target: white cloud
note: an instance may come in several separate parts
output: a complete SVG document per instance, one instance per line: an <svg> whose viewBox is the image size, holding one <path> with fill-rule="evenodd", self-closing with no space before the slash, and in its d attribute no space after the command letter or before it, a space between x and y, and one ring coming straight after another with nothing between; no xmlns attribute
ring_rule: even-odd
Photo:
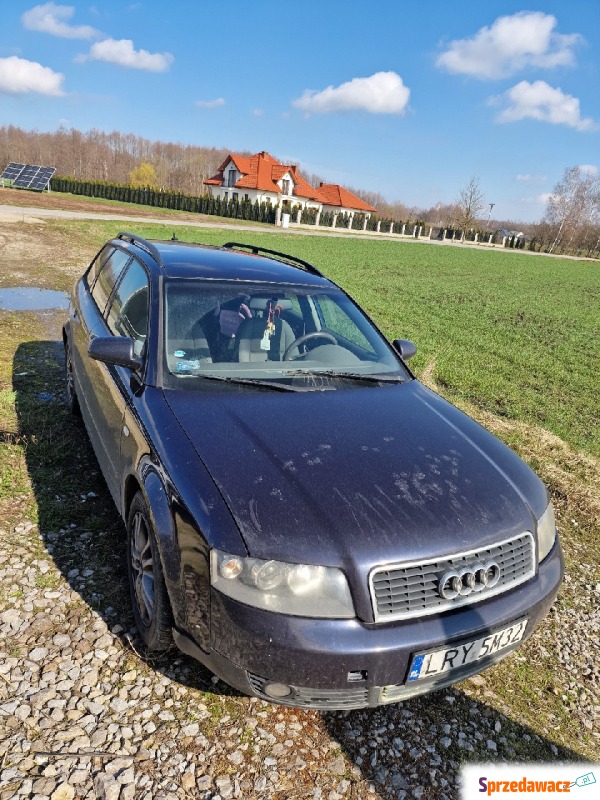
<svg viewBox="0 0 600 800"><path fill-rule="evenodd" d="M213 100L207 101L202 101L200 100L195 102L195 106L202 108L209 108L207 109L216 108L225 105L225 98L220 97Z"/></svg>
<svg viewBox="0 0 600 800"><path fill-rule="evenodd" d="M264 113L264 110L260 108L254 108L251 113L252 113L252 116L257 117L262 117Z"/></svg>
<svg viewBox="0 0 600 800"><path fill-rule="evenodd" d="M600 169L594 165L579 165L578 169L582 172L588 175L592 176L600 174Z"/></svg>
<svg viewBox="0 0 600 800"><path fill-rule="evenodd" d="M71 25L67 23L75 13L75 8L71 6L57 5L51 2L36 6L23 14L21 18L25 29L43 32L63 38L80 39L90 39L97 35L96 29L87 25Z"/></svg>
<svg viewBox="0 0 600 800"><path fill-rule="evenodd" d="M519 174L514 178L518 182L528 183L531 182L535 182L539 183L547 180L547 176L538 174Z"/></svg>
<svg viewBox="0 0 600 800"><path fill-rule="evenodd" d="M0 58L0 92L10 94L22 94L34 92L39 94L51 96L63 96L62 84L64 79L64 74L54 72L53 70L38 63L22 59L16 56Z"/></svg>
<svg viewBox="0 0 600 800"><path fill-rule="evenodd" d="M132 40L126 39L117 40L110 38L93 44L88 55L80 58L79 60L98 60L124 67L144 70L152 72L166 72L175 59L170 53L151 53L145 50L135 51Z"/></svg>
<svg viewBox="0 0 600 800"><path fill-rule="evenodd" d="M573 48L583 40L579 34L562 35L555 32L557 21L554 16L540 12L523 11L513 15L500 17L489 27L482 27L473 37L453 41L445 52L438 57L436 64L450 72L469 75L482 79L495 79L510 76L527 67L550 68L560 66L568 66L574 63Z"/></svg>
<svg viewBox="0 0 600 800"><path fill-rule="evenodd" d="M498 121L504 123L513 122L528 118L550 123L565 125L581 131L594 129L596 126L592 119L581 117L579 98L563 93L561 89L552 87L547 83L539 80L532 83L523 81L514 86L498 98L492 98L490 102L505 102L506 108L497 116Z"/></svg>
<svg viewBox="0 0 600 800"><path fill-rule="evenodd" d="M330 86L321 91L306 90L301 97L293 101L294 106L310 113L332 113L342 111L362 110L370 113L403 114L407 107L411 91L404 84L400 76L391 72L379 72L367 78L355 78L337 87Z"/></svg>

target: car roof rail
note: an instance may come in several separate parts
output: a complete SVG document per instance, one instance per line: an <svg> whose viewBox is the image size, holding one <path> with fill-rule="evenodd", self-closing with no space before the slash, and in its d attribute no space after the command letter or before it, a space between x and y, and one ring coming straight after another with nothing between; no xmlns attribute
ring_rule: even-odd
<svg viewBox="0 0 600 800"><path fill-rule="evenodd" d="M296 257L273 250L253 245L235 242L228 242L222 246L224 249L237 250L250 250L254 255L267 254L277 260L294 266L298 266L304 270L314 275L321 277L326 277L319 270L310 263Z"/></svg>
<svg viewBox="0 0 600 800"><path fill-rule="evenodd" d="M136 234L123 231L118 234L116 238L122 240L127 241L140 247L148 252L152 256L159 266L164 266L164 264L160 253L155 245L146 239Z"/></svg>

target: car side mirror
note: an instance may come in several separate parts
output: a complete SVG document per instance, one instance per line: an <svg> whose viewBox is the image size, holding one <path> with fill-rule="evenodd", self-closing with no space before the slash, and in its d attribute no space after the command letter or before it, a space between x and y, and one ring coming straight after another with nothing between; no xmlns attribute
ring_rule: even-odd
<svg viewBox="0 0 600 800"><path fill-rule="evenodd" d="M403 339L395 339L392 344L403 360L407 361L415 355L417 351L417 347L412 341Z"/></svg>
<svg viewBox="0 0 600 800"><path fill-rule="evenodd" d="M88 355L92 358L107 364L125 367L135 371L139 370L143 365L143 359L135 353L134 347L135 343L133 339L129 337L94 337L90 342L88 348Z"/></svg>

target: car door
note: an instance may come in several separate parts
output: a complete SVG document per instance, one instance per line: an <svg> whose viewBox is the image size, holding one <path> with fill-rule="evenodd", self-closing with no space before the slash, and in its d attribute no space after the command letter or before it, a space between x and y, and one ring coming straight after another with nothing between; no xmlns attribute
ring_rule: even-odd
<svg viewBox="0 0 600 800"><path fill-rule="evenodd" d="M94 448L108 487L116 504L120 508L121 487L120 444L125 410L130 400L133 382L139 385L138 379L133 379L130 369L105 364L86 355L85 371L89 389L86 397L91 437L95 438ZM135 352L139 355L144 354L148 323L148 277L144 268L137 260L128 258L108 296L101 326L95 328L91 335L102 336L130 336L134 341ZM104 285L96 294L98 308L113 277L106 275ZM104 269L97 278L96 287L103 277Z"/></svg>
<svg viewBox="0 0 600 800"><path fill-rule="evenodd" d="M82 278L76 285L69 309L69 317L68 324L75 388L84 418L87 424L89 417L87 413L87 397L89 389L86 366L87 356L87 349L90 337L98 327L103 326L103 315L106 305L107 295L99 308L96 301L92 296L92 291L103 268L114 253L115 247L107 245L98 254ZM112 286L120 274L120 270L113 279ZM110 268L113 274L117 265L113 264ZM128 259L121 262L121 268L126 265Z"/></svg>
<svg viewBox="0 0 600 800"><path fill-rule="evenodd" d="M90 368L94 373L94 395L96 426L102 437L106 467L105 477L116 504L120 508L122 475L120 446L126 407L130 406L132 394L142 388L140 375L134 376L128 368L108 365L95 360ZM148 330L149 310L149 280L145 269L135 257L124 270L109 299L105 315L107 331L105 335L132 337L136 355L144 357Z"/></svg>
<svg viewBox="0 0 600 800"><path fill-rule="evenodd" d="M74 370L76 377L78 399L86 427L100 466L107 482L112 491L110 475L113 463L111 452L112 445L107 439L103 421L107 411L102 407L106 400L107 368L89 357L88 352L89 343L94 336L104 336L110 334L105 319L108 304L114 290L131 259L131 255L116 247L109 252L89 289L86 280L79 283L77 300L70 322Z"/></svg>

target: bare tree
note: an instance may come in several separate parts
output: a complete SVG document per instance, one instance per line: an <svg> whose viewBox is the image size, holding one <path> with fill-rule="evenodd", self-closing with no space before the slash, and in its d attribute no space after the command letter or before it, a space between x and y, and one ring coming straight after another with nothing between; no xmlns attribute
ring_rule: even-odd
<svg viewBox="0 0 600 800"><path fill-rule="evenodd" d="M459 209L457 204L444 204L439 202L434 206L421 212L421 219L424 221L441 228L451 228L455 226L460 214Z"/></svg>
<svg viewBox="0 0 600 800"><path fill-rule="evenodd" d="M553 241L547 252L551 253L560 246L572 247L575 239L582 229L593 225L598 220L600 204L600 176L596 173L584 171L579 167L571 167L564 170L562 178L556 186L548 200L545 215L543 221L550 226L553 232Z"/></svg>
<svg viewBox="0 0 600 800"><path fill-rule="evenodd" d="M470 179L468 184L459 192L459 196L456 203L458 214L457 222L459 228L463 233L472 228L486 206L485 197L480 187L479 179L475 176Z"/></svg>

